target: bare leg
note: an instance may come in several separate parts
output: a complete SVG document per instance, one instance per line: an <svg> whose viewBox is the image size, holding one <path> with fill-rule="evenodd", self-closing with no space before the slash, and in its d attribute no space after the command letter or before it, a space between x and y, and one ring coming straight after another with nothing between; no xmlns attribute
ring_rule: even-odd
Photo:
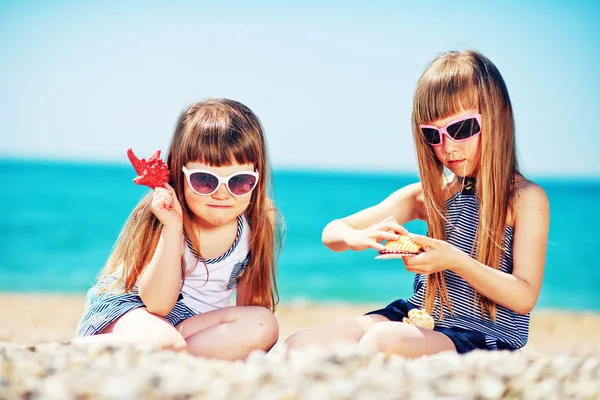
<svg viewBox="0 0 600 400"><path fill-rule="evenodd" d="M84 345L87 344L132 344L147 343L151 345L155 345L161 348L179 351L186 350L187 346L185 340L177 330L164 318L150 313L144 308L140 308L129 311L106 327L102 332L94 336L80 337L73 339L71 343Z"/></svg>
<svg viewBox="0 0 600 400"><path fill-rule="evenodd" d="M360 340L359 344L374 351L389 354L395 354L407 357L411 357L415 358L420 356L434 354L443 351L456 351L454 344L446 335L432 330L420 328L406 323L389 321L380 323L370 329Z"/></svg>
<svg viewBox="0 0 600 400"><path fill-rule="evenodd" d="M347 342L358 343L366 332L372 328L378 323L389 320L383 316L377 314L373 314L339 322L303 330L290 335L284 343L290 348L304 348L313 345L326 346L338 342Z"/></svg>
<svg viewBox="0 0 600 400"><path fill-rule="evenodd" d="M251 351L257 349L267 351L276 343L279 333L279 327L276 319L272 312L263 307L245 306L232 306L193 316L180 323L176 328L186 340L189 352L194 355L212 358L218 358L232 360L245 359Z"/></svg>

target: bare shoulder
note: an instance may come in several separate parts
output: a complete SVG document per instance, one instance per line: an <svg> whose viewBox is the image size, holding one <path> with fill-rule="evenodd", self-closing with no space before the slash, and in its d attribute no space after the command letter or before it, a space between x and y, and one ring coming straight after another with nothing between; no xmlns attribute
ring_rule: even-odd
<svg viewBox="0 0 600 400"><path fill-rule="evenodd" d="M549 212L549 201L545 190L540 185L521 177L518 178L515 186L514 207L516 212L528 210L534 211Z"/></svg>

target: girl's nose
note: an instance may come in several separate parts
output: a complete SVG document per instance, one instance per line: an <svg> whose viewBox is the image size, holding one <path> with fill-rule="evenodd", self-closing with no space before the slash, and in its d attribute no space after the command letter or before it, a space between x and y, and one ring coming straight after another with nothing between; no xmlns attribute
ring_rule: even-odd
<svg viewBox="0 0 600 400"><path fill-rule="evenodd" d="M443 135L442 136L442 145L444 150L449 153L452 152L457 149L458 145L458 143L457 143L448 137L449 136L445 134Z"/></svg>
<svg viewBox="0 0 600 400"><path fill-rule="evenodd" d="M231 195L230 194L224 182L219 187L216 192L213 193L213 198L220 199L225 199L229 197Z"/></svg>

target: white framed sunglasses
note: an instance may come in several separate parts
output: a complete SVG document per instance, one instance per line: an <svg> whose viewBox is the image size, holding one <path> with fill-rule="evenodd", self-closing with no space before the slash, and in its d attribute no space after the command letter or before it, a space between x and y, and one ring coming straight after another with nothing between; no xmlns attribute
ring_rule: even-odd
<svg viewBox="0 0 600 400"><path fill-rule="evenodd" d="M190 186L195 193L201 195L210 195L216 192L221 185L224 184L232 196L243 196L250 193L257 185L259 176L259 172L247 171L237 172L226 177L222 177L210 171L201 169L188 169L183 165L182 170L185 175Z"/></svg>

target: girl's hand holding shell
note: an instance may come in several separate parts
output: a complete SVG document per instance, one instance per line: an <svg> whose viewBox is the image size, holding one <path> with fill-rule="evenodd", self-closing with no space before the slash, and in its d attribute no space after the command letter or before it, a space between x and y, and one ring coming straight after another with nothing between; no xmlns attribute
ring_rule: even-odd
<svg viewBox="0 0 600 400"><path fill-rule="evenodd" d="M400 233L401 234L407 233L407 230L402 226L392 217L388 217L382 221L364 229L355 229L346 239L346 243L350 249L357 251L364 250L370 248L381 250L385 247L380 242L387 240L394 240L398 238Z"/></svg>
<svg viewBox="0 0 600 400"><path fill-rule="evenodd" d="M445 241L431 238L419 235L411 235L416 243L423 247L427 247L427 251L414 257L409 257L404 259L405 266L408 271L421 274L429 274L446 270L452 270L462 264L465 260L470 259L470 256L454 246Z"/></svg>
<svg viewBox="0 0 600 400"><path fill-rule="evenodd" d="M182 226L182 208L175 194L174 190L170 185L165 183L163 187L157 187L153 190L152 201L150 207L151 210L164 226Z"/></svg>

